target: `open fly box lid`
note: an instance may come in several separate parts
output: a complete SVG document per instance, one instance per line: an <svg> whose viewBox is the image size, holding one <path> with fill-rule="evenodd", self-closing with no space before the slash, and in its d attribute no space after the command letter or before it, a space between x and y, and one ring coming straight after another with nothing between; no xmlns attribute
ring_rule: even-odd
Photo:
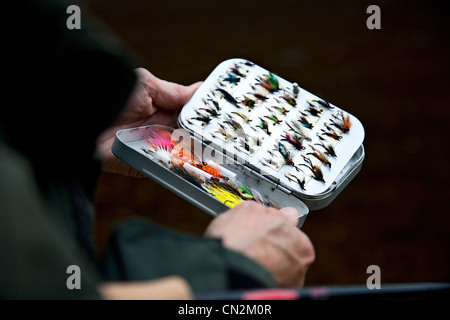
<svg viewBox="0 0 450 320"><path fill-rule="evenodd" d="M224 61L215 68L183 108L178 118L179 126L186 129L216 149L272 182L275 187L294 195L305 203L312 211L323 208L332 202L360 170L365 156L363 142L365 133L361 122L353 115L302 88L296 83L292 83L269 71L247 60L236 58Z"/></svg>

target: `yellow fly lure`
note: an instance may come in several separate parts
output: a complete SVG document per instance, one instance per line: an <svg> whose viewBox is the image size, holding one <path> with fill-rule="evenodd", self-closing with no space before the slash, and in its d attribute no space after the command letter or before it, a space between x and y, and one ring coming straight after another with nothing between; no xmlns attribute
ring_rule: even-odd
<svg viewBox="0 0 450 320"><path fill-rule="evenodd" d="M240 203L244 200L238 195L234 192L231 191L227 189L222 186L212 183L214 184L204 184L203 186L209 194L217 199L226 205L231 208Z"/></svg>

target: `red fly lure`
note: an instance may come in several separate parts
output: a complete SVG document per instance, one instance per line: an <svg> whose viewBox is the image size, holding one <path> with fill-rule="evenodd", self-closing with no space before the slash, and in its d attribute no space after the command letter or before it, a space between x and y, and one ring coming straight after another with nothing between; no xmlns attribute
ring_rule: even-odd
<svg viewBox="0 0 450 320"><path fill-rule="evenodd" d="M301 136L294 134L292 136L286 133L282 140L285 141L289 142L292 145L298 150L303 150L306 148L302 145L303 141L303 140Z"/></svg>

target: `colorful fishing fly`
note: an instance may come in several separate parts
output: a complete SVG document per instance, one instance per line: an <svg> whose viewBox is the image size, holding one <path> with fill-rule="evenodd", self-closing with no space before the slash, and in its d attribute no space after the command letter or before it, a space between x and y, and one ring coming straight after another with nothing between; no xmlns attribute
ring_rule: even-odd
<svg viewBox="0 0 450 320"><path fill-rule="evenodd" d="M188 121L191 120L190 122L192 122L192 120L194 120L199 121L202 125L203 126L207 125L212 119L211 117L207 116L196 116L198 117L193 117L189 119L188 120Z"/></svg>
<svg viewBox="0 0 450 320"><path fill-rule="evenodd" d="M268 99L268 97L264 95L257 92L252 92L254 93L251 93L257 100L264 101Z"/></svg>
<svg viewBox="0 0 450 320"><path fill-rule="evenodd" d="M230 72L236 76L241 77L245 77L246 75L242 73L242 72L238 70L242 68L237 64L234 64L234 67L230 67Z"/></svg>
<svg viewBox="0 0 450 320"><path fill-rule="evenodd" d="M231 112L231 113L236 115L238 116L247 123L253 121L250 118L243 114L239 112Z"/></svg>
<svg viewBox="0 0 450 320"><path fill-rule="evenodd" d="M290 122L292 123L287 122L286 123L292 131L299 135L304 139L308 141L312 141L312 140L304 131L300 125L296 122Z"/></svg>
<svg viewBox="0 0 450 320"><path fill-rule="evenodd" d="M328 109L333 109L334 107L328 103L328 101L320 99L313 99L315 100L311 100L311 101L316 103Z"/></svg>
<svg viewBox="0 0 450 320"><path fill-rule="evenodd" d="M322 111L316 108L315 107L314 105L310 104L310 107L305 109L305 110L313 116L318 117L319 117L322 112Z"/></svg>
<svg viewBox="0 0 450 320"><path fill-rule="evenodd" d="M233 118L229 117L228 119L223 122L231 126L236 132L241 134L244 133L245 133L245 131L241 124L234 120Z"/></svg>
<svg viewBox="0 0 450 320"><path fill-rule="evenodd" d="M156 160L166 165L170 165L172 162L172 152L174 148L175 144L170 133L162 130L154 131L149 132L149 136L146 140L148 144L151 148L141 147L141 150L150 155Z"/></svg>
<svg viewBox="0 0 450 320"><path fill-rule="evenodd" d="M237 107L238 107L238 103L234 97L229 93L225 90L220 88L216 88L216 91L220 93L226 101L232 104Z"/></svg>
<svg viewBox="0 0 450 320"><path fill-rule="evenodd" d="M330 126L325 123L325 127L330 131L327 131L323 129L321 129L322 133L323 134L329 137L333 138L333 139L338 141L342 139L342 136L338 135ZM322 139L321 135L318 133L317 135Z"/></svg>
<svg viewBox="0 0 450 320"><path fill-rule="evenodd" d="M244 200L255 200L255 196L253 194L248 188L244 186L240 186L238 189L241 196Z"/></svg>
<svg viewBox="0 0 450 320"><path fill-rule="evenodd" d="M286 115L289 111L289 110L283 107L276 106L272 106L272 108L273 108L280 112L281 114ZM270 110L271 110L268 106L267 108Z"/></svg>
<svg viewBox="0 0 450 320"><path fill-rule="evenodd" d="M190 164L195 166L196 167L209 174L213 177L215 178L228 180L228 178L221 174L219 169L216 168L204 162L197 163L195 162L191 162Z"/></svg>
<svg viewBox="0 0 450 320"><path fill-rule="evenodd" d="M308 168L312 172L313 176L312 177L316 180L325 183L324 176L323 178L323 173L319 166L315 165L313 165L310 159L306 156L302 155L306 164L301 164L298 166L304 166Z"/></svg>
<svg viewBox="0 0 450 320"><path fill-rule="evenodd" d="M282 156L284 161L286 165L290 165L294 167L298 170L299 170L296 165L293 161L293 156L281 142L278 143L278 147L277 149Z"/></svg>
<svg viewBox="0 0 450 320"><path fill-rule="evenodd" d="M263 120L265 119L260 118L260 123L257 127L261 129L267 133L269 135L271 135L271 131L270 133L269 128L267 121Z"/></svg>
<svg viewBox="0 0 450 320"><path fill-rule="evenodd" d="M263 117L270 119L269 120L273 121L274 124L278 124L282 122L283 121L274 115L268 116L267 115Z"/></svg>
<svg viewBox="0 0 450 320"><path fill-rule="evenodd" d="M349 132L352 125L351 120L350 122L350 117L349 115L345 116L346 115L342 112L340 112L339 111L338 116L334 115L332 116L341 122L336 122L332 119L330 119L330 120L334 126L341 130L343 133L347 133Z"/></svg>
<svg viewBox="0 0 450 320"><path fill-rule="evenodd" d="M206 106L207 105L209 104L210 101L212 103L216 110L220 111L221 110L218 102L212 98L208 96L208 99L203 98L202 100Z"/></svg>
<svg viewBox="0 0 450 320"><path fill-rule="evenodd" d="M258 102L250 98L246 97L243 98L245 99L241 100L241 103L246 106L251 108L255 107L255 106Z"/></svg>
<svg viewBox="0 0 450 320"><path fill-rule="evenodd" d="M254 149L250 147L249 142L241 138L239 138L238 141L240 146L245 150L250 153L254 153Z"/></svg>
<svg viewBox="0 0 450 320"><path fill-rule="evenodd" d="M277 209L281 209L282 207L279 203L274 200L267 195L262 195L260 193L258 197L255 196L256 201L268 207L274 208Z"/></svg>
<svg viewBox="0 0 450 320"><path fill-rule="evenodd" d="M196 111L198 113L200 113L200 115L204 115L203 111L210 115L214 117L220 116L220 113L216 110L212 108L197 108Z"/></svg>
<svg viewBox="0 0 450 320"><path fill-rule="evenodd" d="M325 145L322 141L318 141L320 142L318 143L313 144L316 145L320 146L324 149L326 154L333 157L337 157L336 153L333 146L331 144Z"/></svg>
<svg viewBox="0 0 450 320"><path fill-rule="evenodd" d="M307 153L307 155L312 155L322 162L322 163L330 168L331 168L331 163L328 159L326 155L321 152L317 150L313 150L315 151L311 153Z"/></svg>
<svg viewBox="0 0 450 320"><path fill-rule="evenodd" d="M281 97L290 105L294 107L297 105L296 99L286 94Z"/></svg>
<svg viewBox="0 0 450 320"><path fill-rule="evenodd" d="M298 118L299 122L306 128L308 129L312 129L313 128L313 124L309 122L307 118L304 116L300 116L299 114Z"/></svg>
<svg viewBox="0 0 450 320"><path fill-rule="evenodd" d="M204 189L212 196L229 207L233 207L243 201L242 197L229 189L218 183L213 182L211 183L203 184Z"/></svg>
<svg viewBox="0 0 450 320"><path fill-rule="evenodd" d="M173 149L175 147L175 143L172 139L172 135L168 132L163 130L153 130L155 131L151 131L148 133L148 137L146 140L153 149L161 149L166 151L170 153Z"/></svg>
<svg viewBox="0 0 450 320"><path fill-rule="evenodd" d="M273 73L268 73L270 74L263 78L260 77L259 80L258 84L268 91L269 93L273 93L279 90L279 85L278 81L276 77Z"/></svg>
<svg viewBox="0 0 450 320"><path fill-rule="evenodd" d="M187 169L187 166L181 165L171 165L169 168L170 170L184 179L193 184L199 188L203 189L202 185L206 182L205 177L192 170Z"/></svg>
<svg viewBox="0 0 450 320"><path fill-rule="evenodd" d="M305 148L303 145L303 138L300 136L296 134L293 134L292 136L287 133L286 132L282 139L282 141L286 141L288 142L298 150L304 150Z"/></svg>
<svg viewBox="0 0 450 320"><path fill-rule="evenodd" d="M221 138L227 142L228 142L234 139L235 137L234 131L231 130L231 128L220 123L219 124L220 128L216 128L218 129L215 131L211 131L210 133L214 136Z"/></svg>
<svg viewBox="0 0 450 320"><path fill-rule="evenodd" d="M152 157L153 159L162 163L166 165L170 165L172 163L172 159L170 153L165 150L160 149L156 149L156 150L143 147L141 147L141 150Z"/></svg>
<svg viewBox="0 0 450 320"><path fill-rule="evenodd" d="M239 77L235 74L229 74L226 76L221 78L225 81L229 83L230 84L236 85L240 82L241 78L242 77Z"/></svg>

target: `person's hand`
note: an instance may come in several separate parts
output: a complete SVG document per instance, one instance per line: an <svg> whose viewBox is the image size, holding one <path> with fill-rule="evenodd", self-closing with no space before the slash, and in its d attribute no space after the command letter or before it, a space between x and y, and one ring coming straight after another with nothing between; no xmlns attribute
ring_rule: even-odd
<svg viewBox="0 0 450 320"><path fill-rule="evenodd" d="M201 84L200 81L189 86L185 86L159 79L144 68L139 68L134 71L136 71L138 79L133 92L127 104L110 127L103 131L97 140L97 149L102 159L102 168L104 171L137 177L143 177L145 176L129 166L114 156L111 149L115 136L116 131L123 129L155 124L165 125L175 128L178 114L181 109Z"/></svg>
<svg viewBox="0 0 450 320"><path fill-rule="evenodd" d="M192 289L187 281L183 278L179 276L168 276L166 277L150 280L116 282L104 282L99 285L98 289L103 299L112 300L187 300L193 298L193 294Z"/></svg>
<svg viewBox="0 0 450 320"><path fill-rule="evenodd" d="M221 238L224 246L242 254L258 262L271 272L280 287L300 287L304 285L305 277L308 269L315 259L315 253L314 248L308 236L297 227L298 221L298 214L296 210L289 207L278 210L261 205L251 201L247 201L219 215L209 224L205 233L207 237Z"/></svg>

